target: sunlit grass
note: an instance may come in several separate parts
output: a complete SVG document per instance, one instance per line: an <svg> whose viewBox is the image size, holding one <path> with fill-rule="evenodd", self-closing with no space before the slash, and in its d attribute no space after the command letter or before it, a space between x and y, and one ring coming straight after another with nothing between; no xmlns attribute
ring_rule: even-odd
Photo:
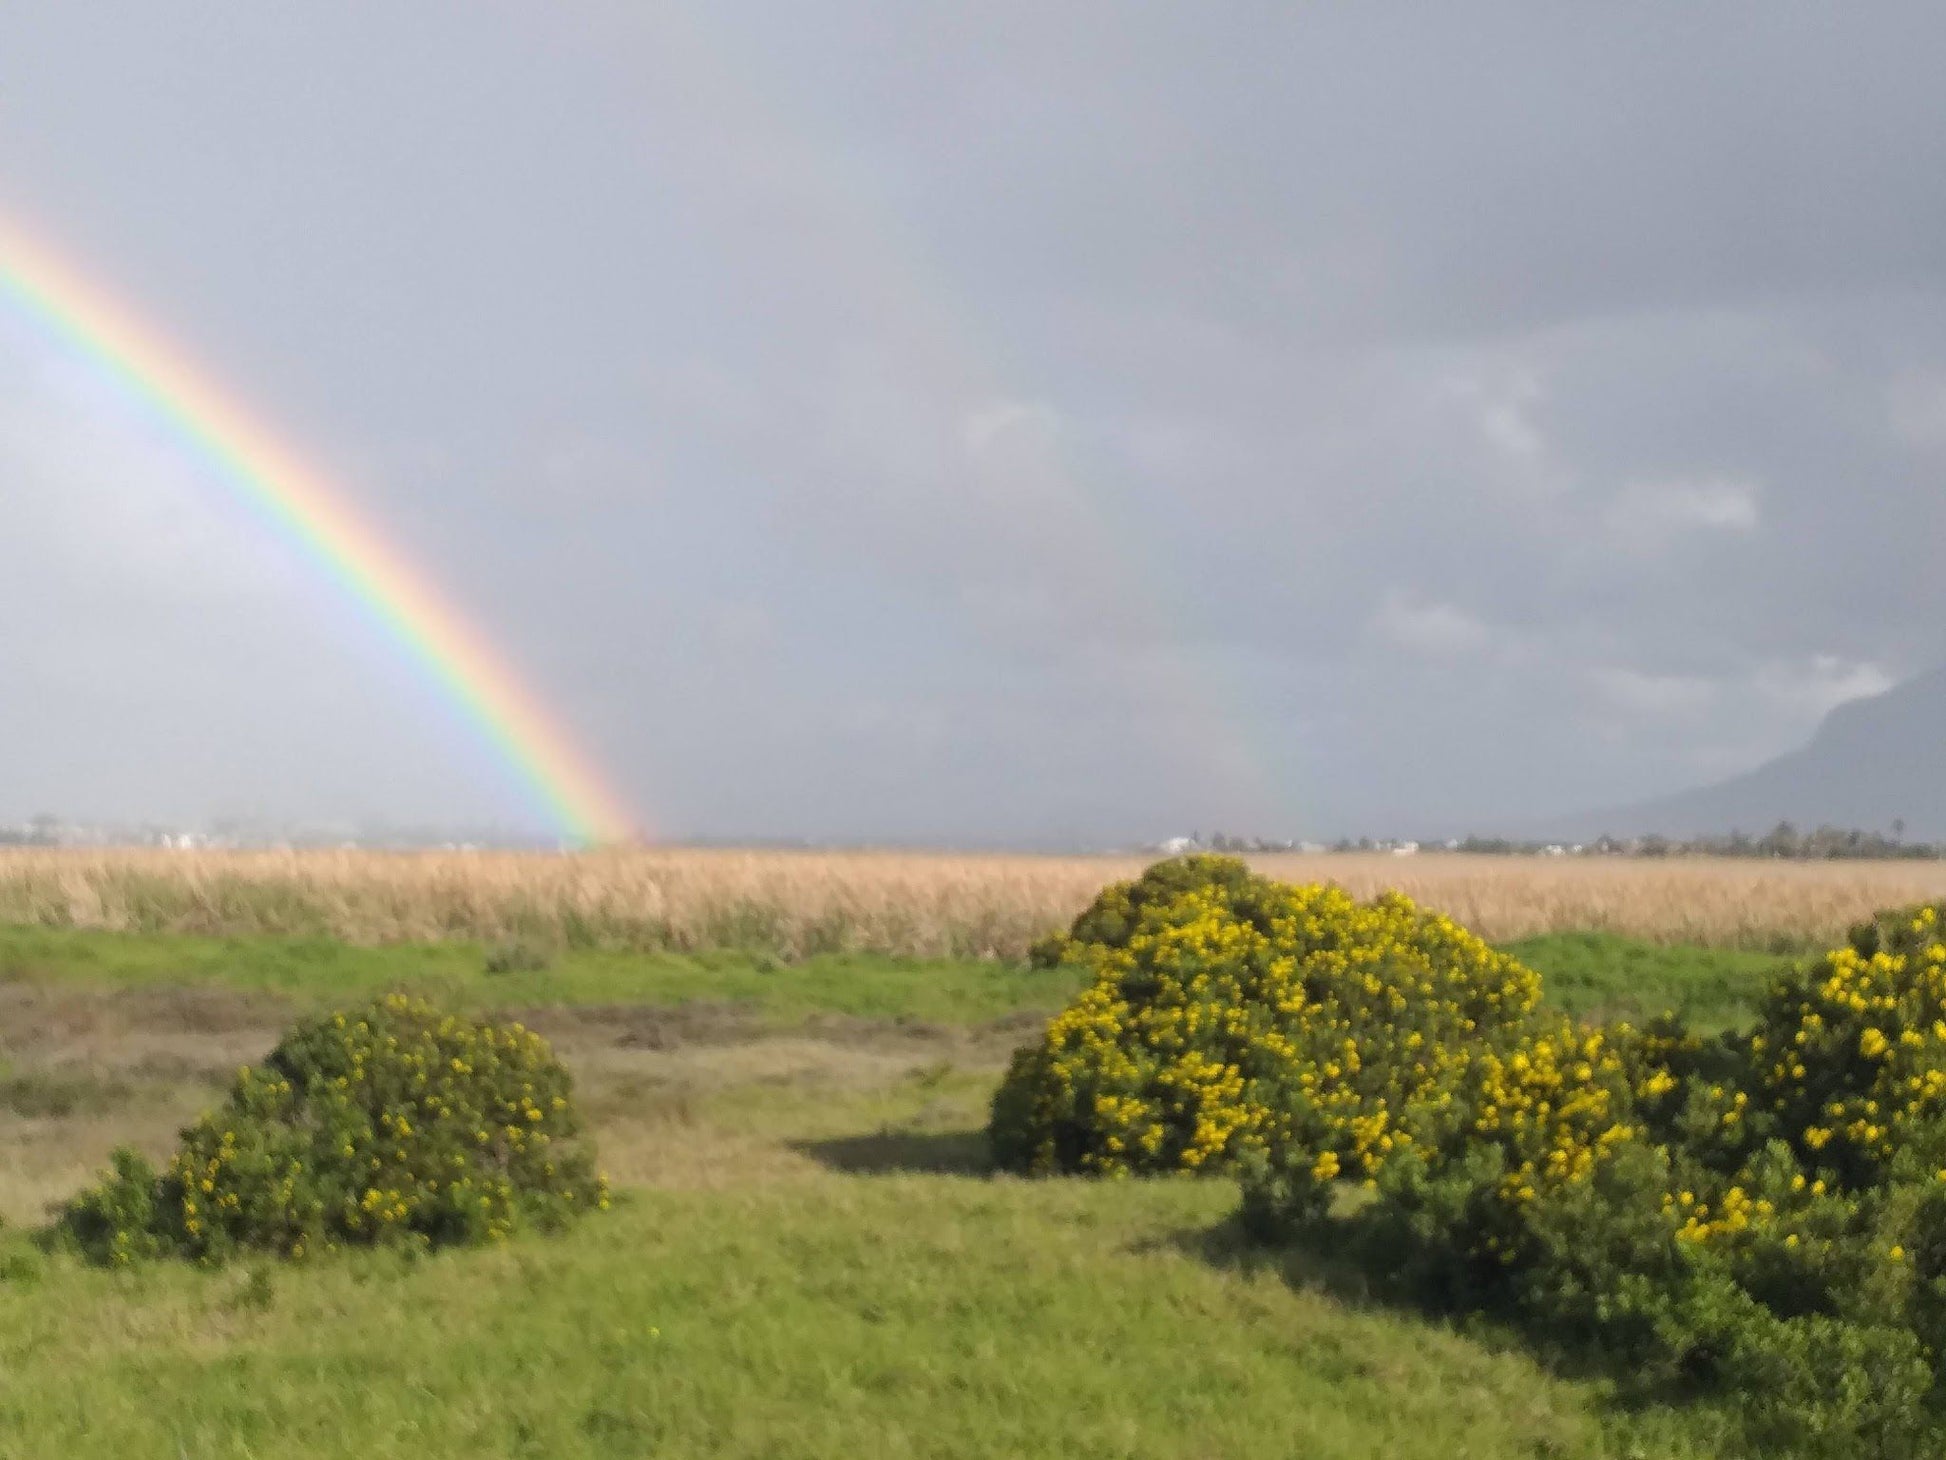
<svg viewBox="0 0 1946 1460"><path fill-rule="evenodd" d="M1624 1413L1603 1386L1554 1375L1519 1346L1371 1302L1327 1267L1242 1245L1228 1224L1237 1193L1227 1181L1021 1181L989 1175L981 1124L1006 1052L1072 990L1072 980L1000 961L644 954L565 948L541 968L490 975L482 942L355 947L317 939L204 937L0 929L0 1206L15 1227L0 1243L0 1456L885 1456L1594 1457L1710 1455L1708 1413ZM553 1037L625 1201L563 1236L420 1260L370 1253L205 1272L170 1263L114 1275L38 1249L32 1231L123 1140L159 1156L237 1062L259 1058L292 1012L405 983L470 1006L521 1008ZM1573 1009L1673 1002L1734 1016L1771 962L1600 938L1547 940L1521 947Z"/></svg>
<svg viewBox="0 0 1946 1460"><path fill-rule="evenodd" d="M1665 1012L1679 1013L1690 1027L1707 1033L1740 1024L1751 1017L1769 985L1798 961L1794 955L1647 943L1612 933L1570 933L1545 935L1508 945L1506 950L1542 974L1547 1002L1577 1016L1604 1022L1623 1018L1637 1023Z"/></svg>
<svg viewBox="0 0 1946 1460"><path fill-rule="evenodd" d="M302 1005L354 999L395 988L414 989L467 1009L646 1004L659 1006L714 1005L743 1010L772 1025L820 1015L965 1024L1057 1009L1079 986L1074 972L1035 970L1014 959L903 959L869 953L816 955L796 962L757 952L640 953L603 949L548 950L542 966L493 972L496 948L470 942L353 945L322 938L213 937L0 926L0 981L107 989L219 988L278 997ZM1603 932L1538 936L1503 946L1543 975L1548 1001L1577 1016L1644 1018L1671 1009L1703 1028L1725 1027L1747 1016L1769 982L1794 962L1791 955L1660 944Z"/></svg>
<svg viewBox="0 0 1946 1460"><path fill-rule="evenodd" d="M277 995L301 1002L354 999L398 987L419 990L467 1008L561 1005L721 1003L740 1006L780 1020L814 1013L961 1023L1059 1007L1078 985L1072 974L1032 970L1015 960L904 960L870 953L815 955L795 962L738 950L644 953L602 949L546 950L543 966L492 972L496 948L469 942L354 945L323 938L140 934L0 926L0 979L126 989L214 987Z"/></svg>
<svg viewBox="0 0 1946 1460"><path fill-rule="evenodd" d="M1022 1182L971 1175L824 1169L830 1142L784 1137L774 1164L747 1165L723 1185L639 1187L623 1205L564 1236L411 1262L371 1253L288 1267L242 1265L210 1274L173 1264L115 1275L43 1258L20 1240L0 1251L0 1452L17 1455L378 1456L1024 1456L1596 1457L1629 1454L1642 1425L1608 1409L1602 1390L1548 1376L1529 1359L1412 1316L1351 1302L1278 1265L1235 1261L1222 1236L1234 1189L1217 1181ZM885 1162L929 1161L951 1136L879 1135ZM663 1139L709 1140L713 1117ZM770 1101L756 1126L777 1124L783 1107ZM1654 1454L1707 1452L1657 1443Z"/></svg>

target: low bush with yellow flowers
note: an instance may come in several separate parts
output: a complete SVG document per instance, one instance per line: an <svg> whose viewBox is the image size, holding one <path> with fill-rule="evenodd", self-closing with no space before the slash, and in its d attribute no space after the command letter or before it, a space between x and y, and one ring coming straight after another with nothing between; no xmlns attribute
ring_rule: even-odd
<svg viewBox="0 0 1946 1460"><path fill-rule="evenodd" d="M1941 1355L1946 1353L1946 1100L1941 1099L1946 952L1938 908L1887 916L1772 990L1751 1030L1704 1042L1665 1022L1648 1030L1579 1031L1579 1060L1563 1068L1563 1038L1539 1035L1510 1058L1491 1053L1475 1061L1474 1125L1466 1142L1443 1158L1418 1152L1378 1173L1374 1192L1331 1213L1285 1195L1273 1175L1251 1183L1245 1213L1261 1228L1333 1245L1354 1255L1393 1290L1447 1311L1496 1313L1560 1349L1599 1356L1645 1395L1712 1394L1727 1403L1746 1447L1759 1454L1918 1456L1946 1451Z"/></svg>
<svg viewBox="0 0 1946 1460"><path fill-rule="evenodd" d="M1037 961L1085 969L1091 984L1014 1062L994 1102L989 1136L1000 1165L1027 1172L1081 1171L1104 1174L1233 1168L1269 1156L1302 1160L1322 1188L1341 1175L1372 1175L1393 1152L1449 1142L1467 1118L1459 1100L1467 1067L1482 1051L1511 1051L1539 999L1539 977L1446 919L1393 894L1362 904L1334 886L1293 886L1254 875L1239 860L1205 854L1160 863L1135 882L1111 886L1078 918L1069 934L1036 947Z"/></svg>
<svg viewBox="0 0 1946 1460"><path fill-rule="evenodd" d="M1926 906L1908 914L1888 915L1854 930L1849 944L1771 990L1749 1044L1754 1072L1753 1099L1807 1163L1827 1167L1851 1185L1869 1185L1881 1178L1901 1153L1936 1143L1946 1108L1946 932L1939 907Z"/></svg>
<svg viewBox="0 0 1946 1460"><path fill-rule="evenodd" d="M1946 920L1938 907L1885 916L1771 990L1753 1029L1703 1040L1666 1017L1644 1028L1583 1026L1541 1008L1539 978L1399 897L1361 905L1331 888L1279 887L1221 859L1188 858L1111 889L1040 957L1088 968L1092 983L1016 1061L993 1106L995 1154L1018 1170L1110 1173L1221 1169L1241 1177L1246 1227L1353 1261L1379 1289L1437 1310L1507 1320L1556 1351L1607 1364L1640 1397L1713 1396L1748 1449L1762 1454L1912 1456L1946 1453Z"/></svg>
<svg viewBox="0 0 1946 1460"><path fill-rule="evenodd" d="M525 1226L551 1228L608 1203L606 1183L581 1132L569 1076L543 1038L519 1024L471 1019L403 995L390 995L367 1005L296 1025L261 1065L239 1070L226 1102L182 1131L180 1148L159 1172L134 1152L119 1151L101 1183L68 1203L57 1229L93 1260L117 1266L147 1257L176 1256L214 1263L244 1248L294 1257L350 1245L448 1246L493 1241Z"/></svg>

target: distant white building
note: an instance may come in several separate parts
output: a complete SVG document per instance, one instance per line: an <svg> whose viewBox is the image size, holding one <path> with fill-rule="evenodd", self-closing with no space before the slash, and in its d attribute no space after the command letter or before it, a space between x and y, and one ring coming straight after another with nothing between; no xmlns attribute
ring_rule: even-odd
<svg viewBox="0 0 1946 1460"><path fill-rule="evenodd" d="M1168 856L1178 856L1197 850L1199 845L1193 838L1178 836L1164 840L1157 846L1156 851Z"/></svg>

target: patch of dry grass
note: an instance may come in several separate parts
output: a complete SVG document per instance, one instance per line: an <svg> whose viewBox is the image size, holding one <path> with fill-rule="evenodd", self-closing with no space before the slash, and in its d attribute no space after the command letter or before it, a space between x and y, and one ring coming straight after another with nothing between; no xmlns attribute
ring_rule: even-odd
<svg viewBox="0 0 1946 1460"><path fill-rule="evenodd" d="M191 852L0 849L0 921L40 926L220 934L313 935L369 944L454 938L641 950L758 949L793 959L818 952L871 951L906 957L1021 957L1035 938L1069 921L1106 882L1136 874L1143 858L657 849L562 856L518 853ZM1616 932L1660 942L1753 948L1793 948L1832 942L1852 923L1884 907L1946 896L1946 862L1800 863L1719 860L1517 859L1455 855L1256 857L1260 870L1298 881L1335 881L1361 897L1392 887L1447 913L1494 942L1568 930Z"/></svg>
<svg viewBox="0 0 1946 1460"><path fill-rule="evenodd" d="M183 853L0 850L0 922L119 931L308 934L365 942L469 938L652 950L756 948L784 956L865 950L915 958L1020 958L1036 937L1069 921L1107 881L1136 876L1142 857L980 857L942 853L790 853L672 849L554 857L529 853ZM1608 931L1672 942L1765 948L1826 943L1877 909L1946 894L1943 862L1808 862L1350 855L1252 858L1262 871L1302 882L1335 882L1361 896L1395 887L1498 942L1545 932Z"/></svg>

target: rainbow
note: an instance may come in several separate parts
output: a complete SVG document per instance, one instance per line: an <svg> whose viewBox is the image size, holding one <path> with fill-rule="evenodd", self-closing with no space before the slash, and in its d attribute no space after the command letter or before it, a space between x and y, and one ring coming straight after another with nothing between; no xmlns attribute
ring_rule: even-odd
<svg viewBox="0 0 1946 1460"><path fill-rule="evenodd" d="M0 294L169 428L251 512L320 571L430 677L457 714L506 767L563 840L578 846L628 840L639 834L627 805L492 645L334 486L110 295L12 224L0 219Z"/></svg>

